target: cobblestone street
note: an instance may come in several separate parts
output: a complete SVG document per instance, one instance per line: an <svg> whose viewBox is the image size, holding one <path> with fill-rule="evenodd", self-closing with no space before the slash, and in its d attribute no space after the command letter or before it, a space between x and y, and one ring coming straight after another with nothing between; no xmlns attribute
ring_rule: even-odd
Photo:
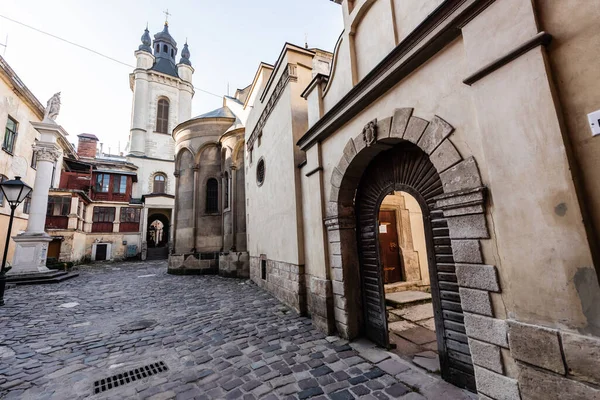
<svg viewBox="0 0 600 400"><path fill-rule="evenodd" d="M81 268L79 277L59 284L10 288L5 295L6 306L0 309L0 398L13 399L198 399L260 399L295 398L334 399L476 399L475 395L458 389L393 354L374 348L369 342L362 340L350 343L337 337L327 337L313 328L310 319L299 316L249 281L209 276L172 276L166 274L166 261L140 263L117 263ZM122 376L124 372L162 361L169 369L129 382ZM94 382L119 374L116 385L104 380L106 391L94 395Z"/></svg>

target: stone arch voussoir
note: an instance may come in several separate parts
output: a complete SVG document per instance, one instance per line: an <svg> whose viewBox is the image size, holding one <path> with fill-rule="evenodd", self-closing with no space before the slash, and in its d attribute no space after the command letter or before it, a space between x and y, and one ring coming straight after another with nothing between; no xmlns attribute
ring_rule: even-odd
<svg viewBox="0 0 600 400"><path fill-rule="evenodd" d="M430 121L413 115L413 108L398 108L391 117L369 121L364 129L346 143L341 157L331 174L329 200L326 209L325 224L327 228L334 299L336 326L341 335L352 338L358 331L360 320L354 321L347 311L359 300L348 298L347 294L359 278L357 272L359 267L357 257L354 207L353 203L355 192L363 172L370 162L380 153L403 141L409 141L426 153L440 176L444 192L436 197L430 209L442 214L448 225L450 239L467 333L469 340L478 388L488 380L482 376L489 373L504 375L505 371L500 354L500 348L508 348L506 320L496 318L492 307L490 293L501 292L496 266L484 264L480 240L489 239L485 208L487 189L483 184L477 163L473 156L463 158L450 139L455 128L436 114Z"/></svg>

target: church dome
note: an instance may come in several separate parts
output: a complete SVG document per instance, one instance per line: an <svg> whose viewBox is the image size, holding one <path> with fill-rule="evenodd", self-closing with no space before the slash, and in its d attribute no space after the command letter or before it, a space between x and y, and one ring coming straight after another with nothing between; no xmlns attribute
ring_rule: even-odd
<svg viewBox="0 0 600 400"><path fill-rule="evenodd" d="M152 53L151 40L151 39L148 28L147 26L146 28L143 35L142 34L141 40L142 44L139 46L138 50L145 51L151 53Z"/></svg>
<svg viewBox="0 0 600 400"><path fill-rule="evenodd" d="M154 35L153 49L156 60L152 69L172 76L178 77L177 68L175 63L177 52L177 43L170 34L168 28L168 24L166 21L162 31Z"/></svg>
<svg viewBox="0 0 600 400"><path fill-rule="evenodd" d="M168 28L168 24L169 23L165 22L164 27L162 31L154 35L154 38L155 42L160 41L164 42L171 45L172 47L176 47L177 45L176 41L174 39L170 34Z"/></svg>
<svg viewBox="0 0 600 400"><path fill-rule="evenodd" d="M191 66L191 61L189 60L190 56L190 54L187 42L187 40L182 50L180 62L178 63L189 65Z"/></svg>

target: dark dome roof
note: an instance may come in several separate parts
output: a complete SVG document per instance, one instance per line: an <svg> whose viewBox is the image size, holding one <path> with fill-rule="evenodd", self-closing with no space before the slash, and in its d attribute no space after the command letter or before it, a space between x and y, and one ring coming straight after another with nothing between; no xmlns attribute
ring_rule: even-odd
<svg viewBox="0 0 600 400"><path fill-rule="evenodd" d="M161 41L166 42L170 44L174 47L178 46L177 45L176 41L174 39L170 34L168 30L168 23L165 22L164 27L162 31L154 35L154 40L157 41Z"/></svg>

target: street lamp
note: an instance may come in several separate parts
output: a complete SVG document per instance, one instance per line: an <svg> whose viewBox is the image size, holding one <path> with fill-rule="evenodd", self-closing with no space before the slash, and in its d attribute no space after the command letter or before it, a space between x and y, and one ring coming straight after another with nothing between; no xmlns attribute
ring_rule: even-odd
<svg viewBox="0 0 600 400"><path fill-rule="evenodd" d="M29 195L33 188L22 182L19 176L16 176L14 180L5 181L0 183L0 187L1 195L6 198L11 210L3 257L2 263L0 269L0 306L4 305L4 295L6 283L6 273L10 268L6 268L7 254L10 241L10 237L14 215L14 212L17 206Z"/></svg>

